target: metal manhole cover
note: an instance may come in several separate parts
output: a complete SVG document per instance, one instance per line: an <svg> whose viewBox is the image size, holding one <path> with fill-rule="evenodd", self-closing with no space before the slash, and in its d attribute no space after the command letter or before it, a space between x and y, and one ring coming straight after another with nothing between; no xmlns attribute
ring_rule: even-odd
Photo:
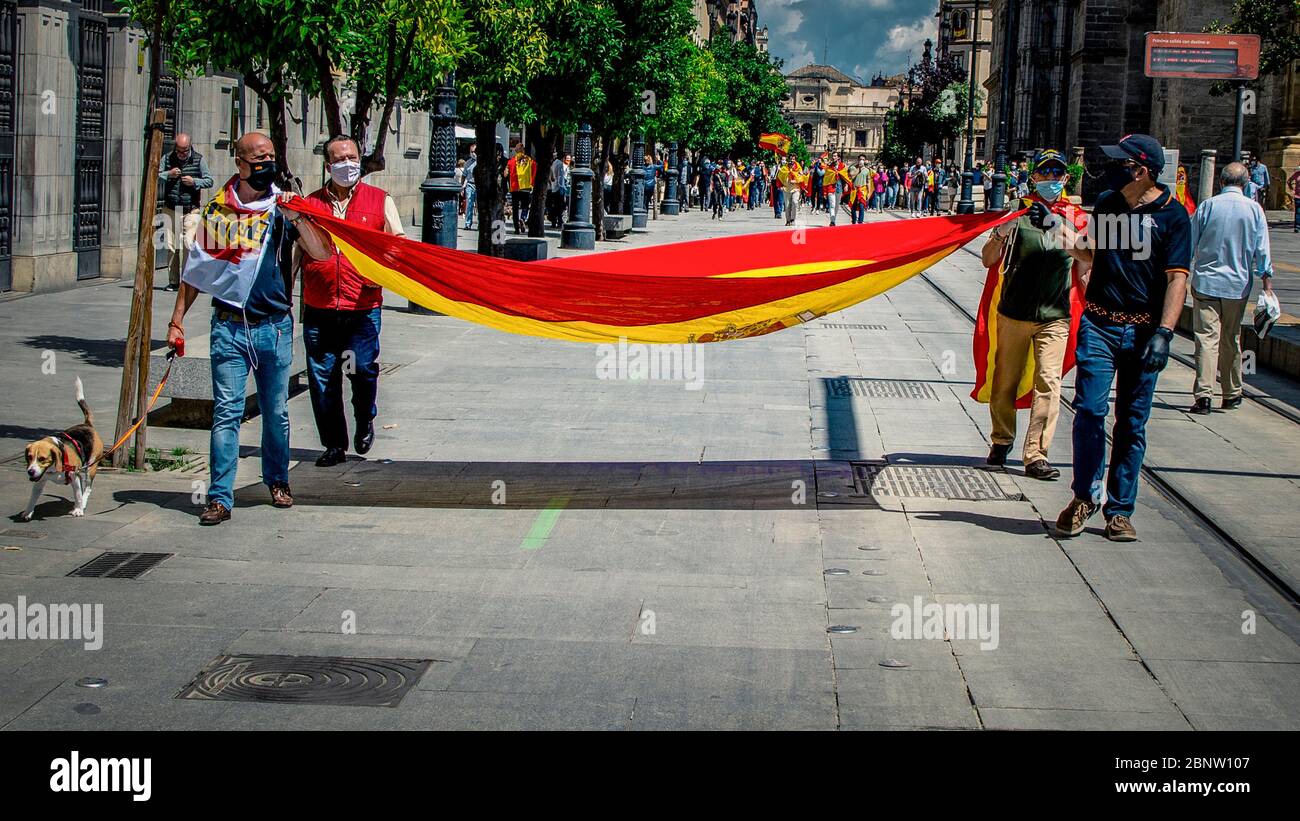
<svg viewBox="0 0 1300 821"><path fill-rule="evenodd" d="M265 655L223 655L216 658L176 695L179 699L256 702L266 703L396 707L433 662L427 660Z"/></svg>
<svg viewBox="0 0 1300 821"><path fill-rule="evenodd" d="M174 554L163 553L107 552L91 560L66 575L70 577L113 578L122 578L133 579L138 578Z"/></svg>
<svg viewBox="0 0 1300 821"><path fill-rule="evenodd" d="M913 399L939 401L939 397L930 384L921 381L874 379L854 377L843 377L825 380L830 397L863 396L873 398L900 399Z"/></svg>
<svg viewBox="0 0 1300 821"><path fill-rule="evenodd" d="M816 327L831 329L860 330L887 330L887 326L879 324L841 323L821 323Z"/></svg>
<svg viewBox="0 0 1300 821"><path fill-rule="evenodd" d="M1018 501L1022 496L1008 494L989 472L966 466L894 465L856 462L852 464L856 494L861 496L911 498L929 498L976 501Z"/></svg>

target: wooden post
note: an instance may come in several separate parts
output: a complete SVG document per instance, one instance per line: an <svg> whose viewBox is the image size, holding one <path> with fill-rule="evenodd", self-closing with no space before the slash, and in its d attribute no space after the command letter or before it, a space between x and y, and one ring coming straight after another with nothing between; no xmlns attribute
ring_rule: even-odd
<svg viewBox="0 0 1300 821"><path fill-rule="evenodd" d="M146 391L148 380L151 333L153 274L155 262L153 237L157 195L157 177L163 142L162 128L166 115L162 109L154 109L148 132L148 156L142 187L137 262L125 353L114 442L130 427L136 415L144 413ZM147 425L142 424L136 436L135 468L143 468ZM126 465L127 452L124 447L113 455L113 465L120 468ZM172 226L173 233L179 234L180 226Z"/></svg>

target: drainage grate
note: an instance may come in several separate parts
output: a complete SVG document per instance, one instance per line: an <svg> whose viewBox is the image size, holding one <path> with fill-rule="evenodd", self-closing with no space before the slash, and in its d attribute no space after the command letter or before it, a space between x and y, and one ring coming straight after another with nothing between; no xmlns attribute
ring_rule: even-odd
<svg viewBox="0 0 1300 821"><path fill-rule="evenodd" d="M106 552L66 575L70 577L112 578L138 578L174 554L163 553Z"/></svg>
<svg viewBox="0 0 1300 821"><path fill-rule="evenodd" d="M0 537L38 540L46 538L47 534L41 531L32 531L20 529L7 529L0 532Z"/></svg>
<svg viewBox="0 0 1300 821"><path fill-rule="evenodd" d="M832 323L821 323L815 327L831 329L854 330L873 330L882 331L887 330L887 326L879 324Z"/></svg>
<svg viewBox="0 0 1300 821"><path fill-rule="evenodd" d="M1022 497L1018 494L1008 494L989 472L965 466L892 465L856 462L852 464L856 494L860 496L930 498L977 501L1019 501Z"/></svg>
<svg viewBox="0 0 1300 821"><path fill-rule="evenodd" d="M864 396L874 398L900 398L939 401L939 397L928 383L918 381L873 379L853 377L842 377L825 380L831 397Z"/></svg>
<svg viewBox="0 0 1300 821"><path fill-rule="evenodd" d="M390 659L367 659L332 657L263 655L223 655L216 658L176 695L178 699L260 702L265 703L396 707L432 663L428 660Z"/></svg>

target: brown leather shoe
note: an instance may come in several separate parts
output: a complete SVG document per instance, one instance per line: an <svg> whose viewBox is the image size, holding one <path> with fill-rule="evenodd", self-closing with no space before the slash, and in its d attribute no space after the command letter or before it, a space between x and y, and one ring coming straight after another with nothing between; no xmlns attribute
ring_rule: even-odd
<svg viewBox="0 0 1300 821"><path fill-rule="evenodd" d="M1060 513L1056 522L1056 531L1058 536L1073 537L1081 533L1088 518L1096 512L1099 506L1094 504L1090 501L1076 498Z"/></svg>
<svg viewBox="0 0 1300 821"><path fill-rule="evenodd" d="M273 506L280 508L288 508L293 506L293 500L288 483L278 483L270 487Z"/></svg>
<svg viewBox="0 0 1300 821"><path fill-rule="evenodd" d="M200 524L206 526L216 525L231 518L231 511L224 504L215 501L208 504L200 516Z"/></svg>
<svg viewBox="0 0 1300 821"><path fill-rule="evenodd" d="M1117 542L1132 542L1138 540L1136 530L1128 516L1122 515L1115 515L1108 520L1104 534L1107 539Z"/></svg>

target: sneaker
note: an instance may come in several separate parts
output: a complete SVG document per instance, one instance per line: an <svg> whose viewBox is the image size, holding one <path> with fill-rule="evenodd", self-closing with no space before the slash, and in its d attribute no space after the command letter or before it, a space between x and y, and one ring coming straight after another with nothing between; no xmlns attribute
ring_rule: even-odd
<svg viewBox="0 0 1300 821"><path fill-rule="evenodd" d="M986 460L986 464L993 466L1004 466L1012 444L995 444L991 446L989 454Z"/></svg>
<svg viewBox="0 0 1300 821"><path fill-rule="evenodd" d="M280 508L290 508L293 504L293 500L288 483L281 482L272 485L270 488L273 506Z"/></svg>
<svg viewBox="0 0 1300 821"><path fill-rule="evenodd" d="M1236 410L1241 406L1243 399L1239 394L1238 396L1231 398L1226 398L1222 401L1221 408L1224 410ZM1208 406L1209 401L1208 398L1206 401Z"/></svg>
<svg viewBox="0 0 1300 821"><path fill-rule="evenodd" d="M1201 415L1209 415L1212 411L1212 406L1211 399L1207 397L1201 397L1196 399L1194 405L1189 409L1189 413Z"/></svg>
<svg viewBox="0 0 1300 821"><path fill-rule="evenodd" d="M180 289L178 285L169 284L162 289L166 292L176 292Z"/></svg>
<svg viewBox="0 0 1300 821"><path fill-rule="evenodd" d="M222 503L214 501L208 504L202 513L199 518L200 524L206 526L210 526L218 524L231 518L231 511Z"/></svg>
<svg viewBox="0 0 1300 821"><path fill-rule="evenodd" d="M1059 479L1060 471L1054 467L1045 459L1038 459L1031 462L1025 466L1025 474L1027 477L1046 481Z"/></svg>
<svg viewBox="0 0 1300 821"><path fill-rule="evenodd" d="M1108 519L1104 534L1107 539L1116 542L1132 542L1137 540L1137 533L1128 516L1122 515L1116 515Z"/></svg>
<svg viewBox="0 0 1300 821"><path fill-rule="evenodd" d="M1086 521L1097 511L1098 507L1090 501L1075 498L1070 503L1059 515L1055 524L1056 531L1058 536L1071 537L1077 536L1083 531Z"/></svg>

